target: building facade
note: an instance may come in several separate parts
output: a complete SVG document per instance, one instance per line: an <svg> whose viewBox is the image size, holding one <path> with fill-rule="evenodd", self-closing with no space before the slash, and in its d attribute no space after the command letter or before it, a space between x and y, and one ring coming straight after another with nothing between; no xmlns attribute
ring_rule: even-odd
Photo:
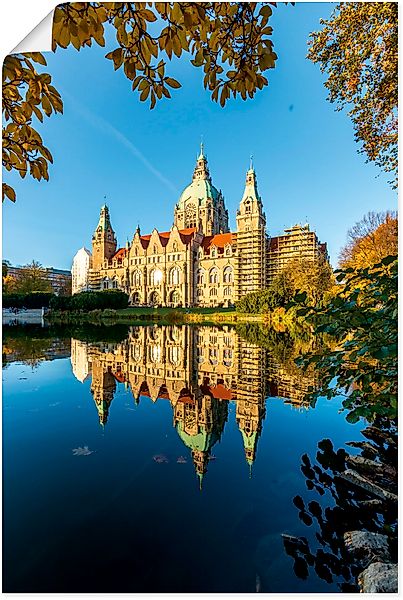
<svg viewBox="0 0 403 600"><path fill-rule="evenodd" d="M72 294L90 290L89 289L89 272L92 265L92 257L90 251L83 247L74 256L72 268Z"/></svg>
<svg viewBox="0 0 403 600"><path fill-rule="evenodd" d="M206 158L202 145L194 171L192 181L182 193L174 209L173 225L169 231L160 232L156 229L145 235L137 228L131 241L119 249L107 205L102 206L98 225L92 238L91 266L87 270L88 290L118 289L128 293L131 305L185 307L198 306L202 307L231 306L245 294L265 288L270 283L272 247L274 237L270 240L266 233L266 219L261 198L258 191L256 174L252 162L246 176L245 188L237 211L235 232L229 231L228 214L222 192L213 185Z"/></svg>

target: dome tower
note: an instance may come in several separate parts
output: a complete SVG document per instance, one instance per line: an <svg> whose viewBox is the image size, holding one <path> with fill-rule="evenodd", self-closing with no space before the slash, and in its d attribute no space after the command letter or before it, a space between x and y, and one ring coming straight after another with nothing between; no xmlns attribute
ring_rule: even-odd
<svg viewBox="0 0 403 600"><path fill-rule="evenodd" d="M195 227L201 231L206 237L220 233L226 233L229 231L228 224L228 212L225 207L224 198L221 191L218 191L212 183L208 167L207 158L204 152L203 144L201 144L200 152L197 158L192 180L191 184L187 186L181 195L174 211L174 224L180 229Z"/></svg>

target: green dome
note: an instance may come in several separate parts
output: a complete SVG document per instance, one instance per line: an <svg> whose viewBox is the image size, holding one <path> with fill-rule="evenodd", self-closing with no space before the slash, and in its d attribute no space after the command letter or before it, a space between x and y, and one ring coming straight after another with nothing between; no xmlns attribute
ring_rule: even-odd
<svg viewBox="0 0 403 600"><path fill-rule="evenodd" d="M190 435L185 432L182 427L182 423L179 421L176 427L179 436L182 440L186 446L192 450L203 451L209 451L218 440L219 436L215 432L207 433L203 431L195 435Z"/></svg>
<svg viewBox="0 0 403 600"><path fill-rule="evenodd" d="M194 179L192 183L185 188L179 199L178 205L180 209L184 208L185 203L192 202L197 206L201 206L205 205L208 198L211 198L215 205L220 193L214 186L209 179Z"/></svg>

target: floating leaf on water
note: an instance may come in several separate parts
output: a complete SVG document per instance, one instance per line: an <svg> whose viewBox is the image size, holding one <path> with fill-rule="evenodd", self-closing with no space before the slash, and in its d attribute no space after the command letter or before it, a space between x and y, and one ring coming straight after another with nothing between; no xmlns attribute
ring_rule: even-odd
<svg viewBox="0 0 403 600"><path fill-rule="evenodd" d="M164 455L163 454L153 455L153 460L157 463L167 463L169 462L168 458Z"/></svg>
<svg viewBox="0 0 403 600"><path fill-rule="evenodd" d="M86 456L90 455L95 452L91 450L89 450L88 446L83 446L85 447L79 447L72 450L73 455L78 456Z"/></svg>

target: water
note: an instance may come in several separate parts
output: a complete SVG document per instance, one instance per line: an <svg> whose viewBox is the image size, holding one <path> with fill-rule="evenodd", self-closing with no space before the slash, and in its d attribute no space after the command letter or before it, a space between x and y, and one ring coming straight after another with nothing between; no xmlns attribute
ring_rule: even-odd
<svg viewBox="0 0 403 600"><path fill-rule="evenodd" d="M24 334L18 327L5 332L3 372L3 492L4 500L3 553L3 592L338 592L338 579L328 584L312 571L306 581L295 576L292 559L284 552L281 535L285 532L315 540L315 526L305 527L291 501L296 494L311 500L300 469L302 453L315 457L317 441L329 436L337 448L347 441L360 439L360 424L348 424L337 400L320 399L314 409L300 403L304 390L317 381L317 374L296 372L292 360L296 342L282 344L282 335L265 349L228 327L151 326L107 331L70 337L67 333L38 330ZM319 499L324 507L330 503L327 494Z"/></svg>

